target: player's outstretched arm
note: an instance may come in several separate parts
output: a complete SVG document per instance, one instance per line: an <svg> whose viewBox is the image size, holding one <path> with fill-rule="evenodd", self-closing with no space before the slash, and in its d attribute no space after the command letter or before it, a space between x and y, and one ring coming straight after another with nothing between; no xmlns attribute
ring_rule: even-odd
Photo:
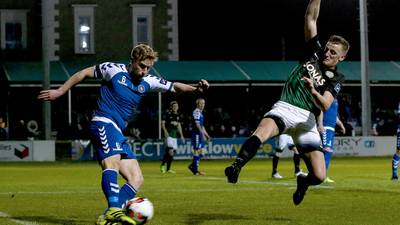
<svg viewBox="0 0 400 225"><path fill-rule="evenodd" d="M82 70L76 73L72 76L61 86L57 89L42 90L38 96L38 99L46 101L49 101L54 100L58 98L64 94L70 89L74 86L79 83L87 77L94 77L94 65L93 67L89 67Z"/></svg>
<svg viewBox="0 0 400 225"><path fill-rule="evenodd" d="M207 89L209 88L209 84L205 79L204 81L203 79L198 82L197 87L193 86L178 82L174 82L174 86L173 88L174 92L180 93L181 92L193 92L195 91L202 92Z"/></svg>
<svg viewBox="0 0 400 225"><path fill-rule="evenodd" d="M305 21L304 28L305 40L307 41L311 39L317 35L317 20L319 15L320 7L321 0L310 0L305 14Z"/></svg>

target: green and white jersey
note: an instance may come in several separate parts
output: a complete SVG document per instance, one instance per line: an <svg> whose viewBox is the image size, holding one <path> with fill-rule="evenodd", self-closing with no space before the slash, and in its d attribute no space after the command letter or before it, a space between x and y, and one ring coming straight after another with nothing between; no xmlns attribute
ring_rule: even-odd
<svg viewBox="0 0 400 225"><path fill-rule="evenodd" d="M301 80L304 77L308 77L313 79L315 88L322 96L325 91L330 91L335 98L340 91L344 80L344 76L335 70L331 70L325 67L322 63L324 57L324 53L318 38L318 35L309 41L308 46L309 53L308 55L308 59L298 65L291 73L289 77L286 81L281 95L280 100L314 113L317 117L319 115L320 111L309 89L305 86L305 82Z"/></svg>
<svg viewBox="0 0 400 225"><path fill-rule="evenodd" d="M162 121L165 121L165 125L169 134L169 136L173 138L177 138L178 132L178 126L180 122L180 117L178 114L171 112L173 111L168 110L162 117Z"/></svg>

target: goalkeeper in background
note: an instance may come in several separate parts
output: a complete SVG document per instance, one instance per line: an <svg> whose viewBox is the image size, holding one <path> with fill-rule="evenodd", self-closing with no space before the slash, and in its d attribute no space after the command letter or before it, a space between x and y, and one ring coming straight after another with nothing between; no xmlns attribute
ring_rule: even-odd
<svg viewBox="0 0 400 225"><path fill-rule="evenodd" d="M304 59L292 72L286 81L279 101L275 103L271 110L265 114L254 133L248 138L242 146L234 162L230 166L226 167L225 172L228 182L232 183L236 183L242 167L250 160L254 157L261 144L271 138L284 133L291 135L298 150L303 157L309 172L307 176L301 175L297 177L297 188L292 197L294 205L299 205L302 201L309 186L322 184L326 176L326 172L323 151L321 147L321 139L316 124L316 119L320 113L326 111L340 91L345 77L337 71L337 64L344 60L349 49L349 44L343 37L335 35L330 37L324 47L321 44L317 32L317 20L319 15L321 0L310 0L305 13L304 35L307 46L307 51Z"/></svg>

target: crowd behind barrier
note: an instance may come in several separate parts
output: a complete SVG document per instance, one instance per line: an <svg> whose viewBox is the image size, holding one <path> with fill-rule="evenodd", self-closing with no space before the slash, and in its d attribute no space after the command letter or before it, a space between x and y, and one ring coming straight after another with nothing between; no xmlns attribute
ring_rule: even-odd
<svg viewBox="0 0 400 225"><path fill-rule="evenodd" d="M207 106L204 110L205 120L205 126L209 132L211 137L216 138L224 137L228 138L233 137L248 137L254 130L268 108L270 108L274 99L257 104L252 104L246 103L241 100L220 101L208 96ZM72 124L67 124L66 119L65 108L53 116L52 125L53 134L54 139L59 140L89 139L88 125L90 121L91 115L93 110L88 107L75 106L72 116ZM0 112L0 140L35 140L42 139L44 135L40 120L36 118L6 118L11 113ZM146 104L146 101L135 114L137 114L136 119L128 124L127 128L124 132L129 136L139 140L151 138L158 138L158 109L157 104ZM396 130L399 123L400 113L399 107L393 107L372 103L372 108L371 117L372 125L370 135L377 136L392 136L396 134ZM346 128L346 134L337 133L338 136L356 136L361 135L361 108L359 99L354 100L347 95L338 96L339 106L339 115ZM178 99L180 103L183 133L186 138L190 135L191 123L191 112L194 108L192 99L183 99ZM165 99L164 104L170 102ZM167 107L163 105L163 110Z"/></svg>

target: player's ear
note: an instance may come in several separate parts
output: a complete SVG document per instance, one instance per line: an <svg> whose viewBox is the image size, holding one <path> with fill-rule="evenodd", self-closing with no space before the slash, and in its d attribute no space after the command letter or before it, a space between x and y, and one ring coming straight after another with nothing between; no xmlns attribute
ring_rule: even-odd
<svg viewBox="0 0 400 225"><path fill-rule="evenodd" d="M346 56L346 54L342 54L339 58L340 63L341 62L345 60Z"/></svg>

